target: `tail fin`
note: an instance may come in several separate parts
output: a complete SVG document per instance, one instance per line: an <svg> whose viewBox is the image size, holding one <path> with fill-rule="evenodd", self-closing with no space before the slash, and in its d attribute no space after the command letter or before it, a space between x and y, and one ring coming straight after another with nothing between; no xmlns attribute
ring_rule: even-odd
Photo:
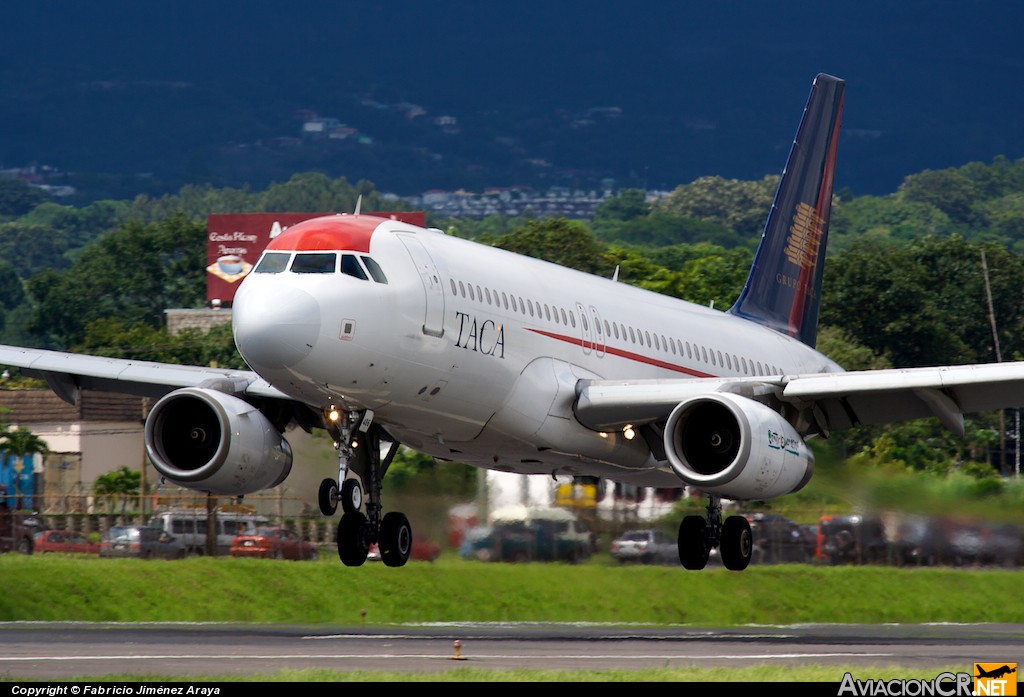
<svg viewBox="0 0 1024 697"><path fill-rule="evenodd" d="M813 82L811 92L756 253L749 277L739 299L728 312L775 329L813 347L816 339L822 280L845 82L840 79L820 73Z"/></svg>

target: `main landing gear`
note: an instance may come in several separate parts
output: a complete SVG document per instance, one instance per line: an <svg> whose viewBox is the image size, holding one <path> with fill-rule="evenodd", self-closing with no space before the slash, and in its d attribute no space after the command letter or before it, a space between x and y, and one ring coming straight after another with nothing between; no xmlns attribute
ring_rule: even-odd
<svg viewBox="0 0 1024 697"><path fill-rule="evenodd" d="M318 499L320 510L327 517L333 516L340 502L342 515L337 527L337 545L339 557L346 566L360 566L366 561L371 543L377 543L382 561L389 566L402 566L408 561L412 546L412 531L407 517L403 513L391 512L381 516L381 502L382 480L399 446L398 441L391 441L386 456L381 458L381 442L389 440L383 429L372 422L372 412L361 413L351 412L327 421L339 454L339 474L337 479L324 479L320 485Z"/></svg>
<svg viewBox="0 0 1024 697"><path fill-rule="evenodd" d="M748 520L742 516L730 516L722 522L720 497L711 495L707 507L707 519L698 515L685 516L681 523L678 538L678 549L680 561L685 568L691 570L703 569L707 564L711 549L718 547L722 563L727 569L739 571L745 569L749 564L753 549L752 533Z"/></svg>

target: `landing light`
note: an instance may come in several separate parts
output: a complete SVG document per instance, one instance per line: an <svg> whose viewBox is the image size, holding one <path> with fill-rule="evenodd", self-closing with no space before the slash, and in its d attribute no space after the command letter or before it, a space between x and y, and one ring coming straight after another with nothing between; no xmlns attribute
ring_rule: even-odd
<svg viewBox="0 0 1024 697"><path fill-rule="evenodd" d="M632 440L636 434L634 429L632 425L626 425L623 430L624 437L628 440Z"/></svg>
<svg viewBox="0 0 1024 697"><path fill-rule="evenodd" d="M337 422L340 417L340 413L336 407L331 406L328 413L328 417L331 422Z"/></svg>

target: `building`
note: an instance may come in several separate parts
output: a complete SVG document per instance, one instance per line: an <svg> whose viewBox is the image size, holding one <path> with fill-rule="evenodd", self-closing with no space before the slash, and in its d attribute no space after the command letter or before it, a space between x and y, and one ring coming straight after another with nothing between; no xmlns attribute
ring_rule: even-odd
<svg viewBox="0 0 1024 697"><path fill-rule="evenodd" d="M144 481L151 481L157 476L146 457L143 437L145 416L150 400L138 396L82 390L77 405L68 404L47 388L22 390L0 390L0 411L8 425L25 428L46 442L49 452L18 462L4 462L0 467L24 471L18 493L11 490L9 494L34 495L39 498L29 507L44 510L58 505L61 500L74 509L82 508L96 478L123 466L143 473ZM32 467L34 477L28 478L27 467Z"/></svg>

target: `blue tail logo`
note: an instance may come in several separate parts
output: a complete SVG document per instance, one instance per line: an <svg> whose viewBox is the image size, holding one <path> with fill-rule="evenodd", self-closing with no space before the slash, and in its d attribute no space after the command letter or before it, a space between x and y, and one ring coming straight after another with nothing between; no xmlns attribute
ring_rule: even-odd
<svg viewBox="0 0 1024 697"><path fill-rule="evenodd" d="M820 73L814 80L808 101L757 250L751 271L741 295L729 312L789 335L812 347L816 342L821 289L845 83L840 79Z"/></svg>

